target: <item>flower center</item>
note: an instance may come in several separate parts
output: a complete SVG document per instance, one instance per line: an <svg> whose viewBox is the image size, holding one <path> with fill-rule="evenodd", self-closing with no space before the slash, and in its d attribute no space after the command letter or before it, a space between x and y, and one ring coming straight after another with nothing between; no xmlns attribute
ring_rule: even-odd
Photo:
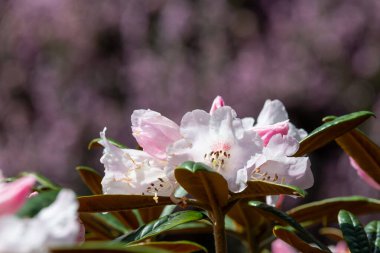
<svg viewBox="0 0 380 253"><path fill-rule="evenodd" d="M217 171L223 170L226 165L227 161L231 158L231 154L230 152L231 148L231 144L219 142L213 145L212 146L212 151L209 153L204 154L204 159L207 164L211 165L211 167Z"/></svg>
<svg viewBox="0 0 380 253"><path fill-rule="evenodd" d="M256 168L253 172L252 176L250 177L253 179L272 182L283 184L287 183L286 182L286 178L284 177L281 178L281 181L277 173L271 174L273 173L263 172L262 172L260 168Z"/></svg>

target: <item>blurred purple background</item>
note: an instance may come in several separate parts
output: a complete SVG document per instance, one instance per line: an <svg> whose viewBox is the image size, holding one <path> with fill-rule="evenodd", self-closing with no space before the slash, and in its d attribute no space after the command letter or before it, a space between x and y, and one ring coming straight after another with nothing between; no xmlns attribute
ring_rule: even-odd
<svg viewBox="0 0 380 253"><path fill-rule="evenodd" d="M238 0L222 1L208 0L200 1L166 0L146 1L142 0L106 1L0 0L0 167L8 177L25 170L41 172L67 187L71 187L80 192L86 192L75 170L76 165L88 165L102 171L99 161L101 150L87 151L87 144L107 125L108 135L130 146L136 145L131 136L130 115L135 108L151 108L178 122L185 112L197 108L208 110L214 97L221 94L227 103L235 108L239 116L256 116L267 98L283 100L292 121L309 131L318 126L322 117L331 114L338 115L364 109L371 110L380 116L380 2L376 0L316 1L272 1ZM358 194L380 196L357 178L347 159L334 143L312 155L312 166L317 182L310 192L309 199L342 195ZM372 118L362 129L380 144L380 121Z"/></svg>

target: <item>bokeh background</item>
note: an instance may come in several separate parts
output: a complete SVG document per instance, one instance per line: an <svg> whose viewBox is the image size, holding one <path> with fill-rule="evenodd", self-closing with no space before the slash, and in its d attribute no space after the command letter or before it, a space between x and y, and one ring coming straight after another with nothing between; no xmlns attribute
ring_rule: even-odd
<svg viewBox="0 0 380 253"><path fill-rule="evenodd" d="M257 115L266 99L280 99L287 107L291 120L298 126L310 131L319 125L323 116L333 114L338 115L364 109L371 110L380 116L380 2L376 0L313 1L291 0L232 0L228 1L204 0L114 0L110 1L46 0L0 0L0 167L8 177L25 170L37 171L80 193L87 193L74 169L78 165L88 165L102 172L100 161L101 150L87 151L87 145L107 125L109 136L129 146L136 145L131 135L130 116L134 109L151 108L178 122L185 112L197 108L208 110L214 97L221 94L227 103L235 108L240 117ZM334 143L311 155L316 182L306 200L356 194L380 197L377 193L357 178L346 157ZM380 140L380 120L372 119L361 128L379 144Z"/></svg>

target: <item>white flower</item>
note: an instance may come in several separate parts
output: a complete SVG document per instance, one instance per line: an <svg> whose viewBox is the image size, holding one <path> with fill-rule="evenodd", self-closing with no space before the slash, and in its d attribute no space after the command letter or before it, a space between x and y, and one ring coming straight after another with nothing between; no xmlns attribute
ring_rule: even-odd
<svg viewBox="0 0 380 253"><path fill-rule="evenodd" d="M170 196L174 189L173 185L166 176L164 168L167 164L165 160L160 160L143 151L130 149L120 149L109 142L105 136L106 128L100 134L102 140L100 142L104 147L104 153L100 161L105 165L105 175L102 181L103 190L104 194L118 194L139 195Z"/></svg>
<svg viewBox="0 0 380 253"><path fill-rule="evenodd" d="M268 100L270 99L266 100L262 110L261 111L257 119L257 123L255 127L259 127L271 125L282 122L288 120L288 114L282 102L278 100ZM306 137L307 136L307 132L303 129L298 129L291 123L289 123L289 131L288 135L289 135L295 138L299 141Z"/></svg>
<svg viewBox="0 0 380 253"><path fill-rule="evenodd" d="M80 225L78 221L77 211L78 205L75 195L71 190L62 189L56 199L50 206L43 209L33 218L21 218L11 215L2 216L0 219L0 252L5 253L43 253L48 252L48 247L71 245L76 243L80 232Z"/></svg>
<svg viewBox="0 0 380 253"><path fill-rule="evenodd" d="M227 181L230 190L234 192L242 191L246 187L246 183L248 178L247 169L254 166L256 160L262 149L262 142L259 135L255 132L248 129L252 127L253 119L242 120L236 117L236 113L231 107L223 106L213 111L212 115L202 110L196 110L186 113L181 122L180 129L181 133L184 138L178 141L169 147L169 167L173 168L186 161L202 162L208 165L223 176Z"/></svg>
<svg viewBox="0 0 380 253"><path fill-rule="evenodd" d="M310 188L313 184L314 180L310 166L310 161L308 157L291 157L298 149L300 140L307 136L306 130L298 129L288 120L288 115L283 104L278 100L267 100L257 119L257 123L251 130L256 131L262 136L264 143L263 154L257 163L259 166L252 171L250 178L286 184L294 185L304 189ZM273 204L277 202L276 197L272 196L267 196L267 203Z"/></svg>

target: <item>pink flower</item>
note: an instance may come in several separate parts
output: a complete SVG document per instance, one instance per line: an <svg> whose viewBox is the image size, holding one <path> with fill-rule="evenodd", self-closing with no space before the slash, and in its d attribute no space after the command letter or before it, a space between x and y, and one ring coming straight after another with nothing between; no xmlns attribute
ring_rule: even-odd
<svg viewBox="0 0 380 253"><path fill-rule="evenodd" d="M0 216L16 213L21 207L25 201L28 197L35 182L35 178L31 176L27 176L10 183L0 183Z"/></svg>
<svg viewBox="0 0 380 253"><path fill-rule="evenodd" d="M223 98L221 96L217 96L214 100L211 107L210 112L210 114L213 114L215 110L225 105Z"/></svg>
<svg viewBox="0 0 380 253"><path fill-rule="evenodd" d="M166 159L166 150L168 146L181 138L179 127L176 123L167 118L163 116L159 113L151 110L135 110L131 116L133 136L134 136L138 143L143 149L147 153L157 158L162 160Z"/></svg>
<svg viewBox="0 0 380 253"><path fill-rule="evenodd" d="M357 163L352 157L349 157L350 163L351 165L356 171L359 176L360 177L369 185L374 188L378 190L380 190L380 185L372 178L363 170L361 168Z"/></svg>

